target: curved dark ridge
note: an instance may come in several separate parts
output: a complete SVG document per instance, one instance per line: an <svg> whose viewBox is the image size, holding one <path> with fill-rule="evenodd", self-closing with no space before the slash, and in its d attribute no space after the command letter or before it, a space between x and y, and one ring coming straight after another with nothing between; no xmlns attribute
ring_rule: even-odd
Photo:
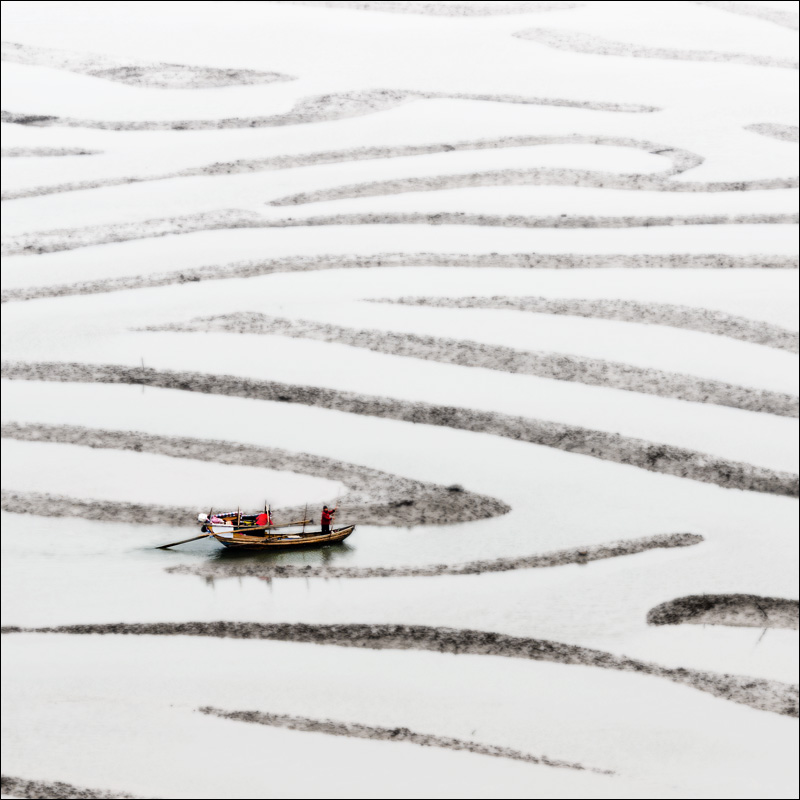
<svg viewBox="0 0 800 800"><path fill-rule="evenodd" d="M581 169L553 168L509 169L468 173L404 178L346 185L285 196L269 202L268 206L287 206L365 197L388 196L405 193L504 186L563 186L637 191L680 192L703 192L708 193L786 189L800 186L800 178L796 177L726 182L675 182L668 179L670 172L651 174L624 174Z"/></svg>
<svg viewBox="0 0 800 800"><path fill-rule="evenodd" d="M594 254L540 254L530 253L496 254L383 253L372 255L338 255L288 256L283 258L240 262L175 271L71 283L1 290L0 299L1 303L132 290L211 280L221 280L256 277L276 273L342 269L417 267L462 267L475 268L492 267L530 269L601 269L605 268L714 269L798 269L798 257L781 255L675 254L600 255Z"/></svg>
<svg viewBox="0 0 800 800"><path fill-rule="evenodd" d="M197 319L190 322L151 326L140 330L180 332L221 332L241 334L271 335L340 344L390 355L538 377L645 394L691 402L705 403L794 418L799 417L798 398L789 394L735 385L716 380L561 352L530 351L466 340L371 329L359 329L305 320L295 320L248 312L236 312L231 314Z"/></svg>
<svg viewBox="0 0 800 800"><path fill-rule="evenodd" d="M698 215L603 216L567 215L543 217L537 216L474 214L459 212L440 212L436 213L416 212L390 212L371 214L344 214L272 221L267 227L281 227L380 224L467 225L496 227L589 229L626 228L697 225L795 224L800 222L800 214L737 214Z"/></svg>
<svg viewBox="0 0 800 800"><path fill-rule="evenodd" d="M797 13L767 6L743 2L723 2L704 0L694 0L696 5L711 7L720 10L744 15L762 19L793 30L798 30L799 18Z"/></svg>
<svg viewBox="0 0 800 800"><path fill-rule="evenodd" d="M145 524L177 526L192 526L198 512L196 507L163 506L151 503L144 504L119 501L86 499L46 493L17 491L2 489L0 493L0 508L6 512L49 518L75 518L101 522L110 522L141 525Z"/></svg>
<svg viewBox="0 0 800 800"><path fill-rule="evenodd" d="M343 578L350 579L400 577L429 577L445 575L474 575L523 569L545 568L575 564L586 564L593 561L636 554L654 549L692 546L705 540L700 535L688 533L672 533L612 542L606 544L578 547L537 555L456 563L395 567L358 567L334 566L325 564L283 565L262 561L257 563L236 561L195 565L180 565L166 568L167 573L191 574L211 579L251 577L266 578Z"/></svg>
<svg viewBox="0 0 800 800"><path fill-rule="evenodd" d="M793 717L798 717L798 686L773 680L682 668L671 668L598 650L546 640L511 636L494 632L415 625L376 624L330 624L229 622L214 622L89 624L33 628L3 627L1 633L31 633L195 636L286 641L375 649L430 651L442 653L484 655L590 666L659 677L700 690L721 698L762 710Z"/></svg>
<svg viewBox="0 0 800 800"><path fill-rule="evenodd" d="M743 594L708 595L704 594L686 596L665 602L648 611L647 622L652 625L707 624L764 628L781 628L797 630L799 621L798 600Z"/></svg>
<svg viewBox="0 0 800 800"><path fill-rule="evenodd" d="M0 252L3 256L14 255L28 255L76 249L81 247L191 233L207 230L274 227L275 223L254 212L227 209L219 211L194 214L179 217L150 219L135 223L116 223L80 228L43 231L16 236L4 243Z"/></svg>
<svg viewBox="0 0 800 800"><path fill-rule="evenodd" d="M793 143L800 141L800 129L798 126L786 125L775 123L758 123L744 126L745 130L782 141Z"/></svg>
<svg viewBox="0 0 800 800"><path fill-rule="evenodd" d="M596 111L631 113L648 113L661 110L652 106L554 98L527 97L516 95L428 92L387 89L372 89L306 97L295 104L288 112L266 116L191 120L160 120L150 121L124 120L120 121L81 119L51 115L36 115L3 110L0 114L0 121L23 125L42 127L56 126L90 128L121 131L156 130L202 130L271 127L337 120L383 111L414 100L450 99L562 107Z"/></svg>
<svg viewBox="0 0 800 800"><path fill-rule="evenodd" d="M27 65L41 66L58 69L139 87L175 89L209 88L270 83L296 80L295 77L275 72L266 72L251 69L223 68L142 61L114 57L93 53L85 53L2 41L2 60Z"/></svg>
<svg viewBox="0 0 800 800"><path fill-rule="evenodd" d="M93 448L140 452L221 464L271 469L302 474L344 483L348 491L338 500L347 515L362 524L411 526L425 524L445 524L489 518L507 513L511 510L509 506L493 498L466 491L460 486L447 487L415 480L359 465L311 454L223 441L157 435L138 432L95 429L65 425L21 424L5 423L0 430L2 437L21 441L69 444ZM3 509L11 511L18 509L40 516L66 516L108 521L127 521L180 524L193 523L198 510L173 507L161 508L157 515L147 511L140 517L140 504L115 503L113 508L104 508L104 501L61 499L54 503L49 495L10 492L3 495ZM275 512L289 519L304 518L305 506L277 507Z"/></svg>
<svg viewBox="0 0 800 800"><path fill-rule="evenodd" d="M384 298L369 300L373 302L442 308L509 310L536 313L560 315L657 325L701 332L766 346L794 353L800 352L800 334L776 325L711 309L669 304L607 299L554 299L532 296L423 297Z"/></svg>
<svg viewBox="0 0 800 800"><path fill-rule="evenodd" d="M289 195L271 201L266 205L275 206L299 205L336 200L350 200L362 197L375 197L415 192L426 192L494 186L576 186L594 189L621 189L635 191L676 192L741 192L796 188L800 181L798 177L782 178L767 178L743 181L674 181L669 179L703 163L703 158L687 150L629 138L606 136L574 136L570 137L552 137L538 144L588 144L613 147L626 147L669 158L672 163L672 168L653 173L623 173L563 167L534 167L527 169L513 168L447 175L433 175L351 184Z"/></svg>
<svg viewBox="0 0 800 800"><path fill-rule="evenodd" d="M364 160L399 158L450 152L475 151L558 144L589 144L626 147L637 149L666 158L671 162L671 167L664 174L675 175L702 164L703 157L683 149L630 138L572 134L561 136L514 136L433 144L365 147L254 159L242 159L230 162L217 162L153 176L132 176L84 181L11 190L1 193L0 199L9 200L74 191L185 177L231 175Z"/></svg>
<svg viewBox="0 0 800 800"><path fill-rule="evenodd" d="M105 790L99 790L76 786L62 782L48 782L24 779L6 775L2 775L0 779L0 792L4 795L20 798L27 798L31 800L88 800L97 798L101 800L118 798L134 800L138 797L124 792Z"/></svg>
<svg viewBox="0 0 800 800"><path fill-rule="evenodd" d="M73 147L21 147L3 148L0 152L0 158L43 157L82 156L99 154L103 151Z"/></svg>
<svg viewBox="0 0 800 800"><path fill-rule="evenodd" d="M578 763L554 759L544 756L537 756L504 746L487 744L473 741L416 732L404 727L387 728L339 722L328 719L318 719L266 712L248 711L227 711L211 707L203 707L197 710L205 714L225 719L299 731L382 741L405 742L427 747L436 747L488 756L503 758L546 766L592 772L605 775L615 775L614 771L584 766Z"/></svg>
<svg viewBox="0 0 800 800"><path fill-rule="evenodd" d="M30 255L76 249L83 247L214 230L252 228L276 228L354 225L461 225L537 229L606 229L696 225L799 224L800 214L774 214L634 216L590 216L568 215L542 217L538 216L476 214L457 212L400 212L343 214L301 218L270 219L256 212L229 209L211 212L204 212L177 217L157 218L135 222L114 223L78 228L39 231L12 236L2 244L2 255Z"/></svg>
<svg viewBox="0 0 800 800"><path fill-rule="evenodd" d="M287 402L363 415L489 434L554 448L660 473L714 484L718 486L794 497L798 496L798 476L679 447L561 423L457 407L412 402L311 386L301 386L234 376L188 372L161 371L149 368L58 362L2 362L2 378L24 380L141 385L278 402Z"/></svg>
<svg viewBox="0 0 800 800"><path fill-rule="evenodd" d="M654 47L610 40L597 36L570 31L536 28L530 28L511 34L517 38L528 40L556 49L573 52L596 55L699 62L717 62L734 63L753 66L771 67L798 70L798 62L780 58L743 53L722 52L707 50L687 50L670 48Z"/></svg>
<svg viewBox="0 0 800 800"><path fill-rule="evenodd" d="M385 0L380 2L336 0L279 0L284 3L305 6L313 6L394 13L406 13L441 16L481 16L502 15L557 10L567 10L584 6L586 2L489 2L479 3L403 2L399 0Z"/></svg>

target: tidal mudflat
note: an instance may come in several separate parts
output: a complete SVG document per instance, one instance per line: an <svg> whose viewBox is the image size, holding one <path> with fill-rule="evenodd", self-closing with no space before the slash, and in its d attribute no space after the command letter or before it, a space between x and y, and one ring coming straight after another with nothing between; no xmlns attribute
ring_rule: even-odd
<svg viewBox="0 0 800 800"><path fill-rule="evenodd" d="M530 797L531 789L550 797L789 797L797 794L798 332L796 3L423 2L220 3L144 5L93 2L90 15L70 4L4 3L2 382L3 797ZM280 523L339 505L338 521L357 528L343 544L274 554L230 552L208 537L165 552L157 546L197 535L197 513L261 509L268 503Z"/></svg>

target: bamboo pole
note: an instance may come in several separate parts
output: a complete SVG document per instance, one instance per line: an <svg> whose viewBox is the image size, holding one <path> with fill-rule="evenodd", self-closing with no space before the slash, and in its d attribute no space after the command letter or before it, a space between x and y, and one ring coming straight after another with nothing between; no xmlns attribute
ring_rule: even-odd
<svg viewBox="0 0 800 800"><path fill-rule="evenodd" d="M155 549L165 549L173 547L182 544L205 538L207 538L213 534L207 533L199 536L194 537L176 542L171 543L156 547Z"/></svg>

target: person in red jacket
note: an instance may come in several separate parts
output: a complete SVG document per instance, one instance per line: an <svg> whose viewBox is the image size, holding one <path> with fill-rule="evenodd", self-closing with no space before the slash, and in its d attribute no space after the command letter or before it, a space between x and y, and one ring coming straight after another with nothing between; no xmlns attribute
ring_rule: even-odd
<svg viewBox="0 0 800 800"><path fill-rule="evenodd" d="M256 517L256 526L268 526L273 524L271 517L269 513L265 511Z"/></svg>
<svg viewBox="0 0 800 800"><path fill-rule="evenodd" d="M321 526L323 534L330 534L330 527L337 509L330 509L324 505L321 516Z"/></svg>

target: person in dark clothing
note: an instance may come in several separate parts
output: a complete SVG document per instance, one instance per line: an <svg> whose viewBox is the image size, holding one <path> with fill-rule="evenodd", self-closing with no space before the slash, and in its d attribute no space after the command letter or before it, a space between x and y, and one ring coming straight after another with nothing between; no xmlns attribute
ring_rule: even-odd
<svg viewBox="0 0 800 800"><path fill-rule="evenodd" d="M324 505L321 516L321 526L323 534L330 534L330 527L337 509L330 509Z"/></svg>

